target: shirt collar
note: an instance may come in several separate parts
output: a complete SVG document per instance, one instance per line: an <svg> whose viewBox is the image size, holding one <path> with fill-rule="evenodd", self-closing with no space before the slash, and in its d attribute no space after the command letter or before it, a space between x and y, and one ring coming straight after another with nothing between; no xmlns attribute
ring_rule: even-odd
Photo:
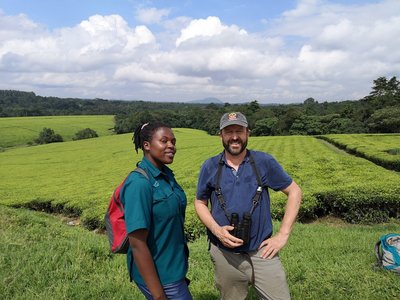
<svg viewBox="0 0 400 300"><path fill-rule="evenodd" d="M161 174L165 174L168 178L172 176L173 173L171 169L164 165L161 171L160 169L159 169L152 164L149 159L147 159L144 155L141 162L140 161L140 166L147 169L154 178L155 178Z"/></svg>
<svg viewBox="0 0 400 300"><path fill-rule="evenodd" d="M241 163L242 165L245 162L249 162L250 151L249 149L245 149L247 150L246 155ZM227 161L226 163L226 158L224 154L225 154L225 149L220 155L219 160L221 159L221 155L222 156L224 164L228 166Z"/></svg>

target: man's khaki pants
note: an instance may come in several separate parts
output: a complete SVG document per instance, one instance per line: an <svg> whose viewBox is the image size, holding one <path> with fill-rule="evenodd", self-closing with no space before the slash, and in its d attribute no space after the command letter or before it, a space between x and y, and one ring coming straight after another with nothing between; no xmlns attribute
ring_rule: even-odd
<svg viewBox="0 0 400 300"><path fill-rule="evenodd" d="M246 299L248 292L248 284L253 285L260 299L290 299L290 295L284 270L278 255L271 259L263 259L260 255L262 250L245 253L235 253L223 250L212 244L211 243L210 252L211 258L214 264L215 270L215 279L216 285L221 295L221 299L228 300L241 300Z"/></svg>

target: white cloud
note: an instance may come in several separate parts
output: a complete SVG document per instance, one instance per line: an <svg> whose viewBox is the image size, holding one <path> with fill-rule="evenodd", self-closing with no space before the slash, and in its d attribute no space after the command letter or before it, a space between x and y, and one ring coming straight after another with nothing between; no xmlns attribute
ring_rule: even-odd
<svg viewBox="0 0 400 300"><path fill-rule="evenodd" d="M283 13L284 18L285 17L292 18L307 17L316 13L317 11L316 7L321 2L318 0L302 0L298 3L297 7L292 10L287 11Z"/></svg>
<svg viewBox="0 0 400 300"><path fill-rule="evenodd" d="M94 15L72 27L61 28L52 31L32 21L27 15L8 16L0 12L0 88L32 90L42 95L131 99L181 101L211 96L218 97L223 101L247 101L256 99L262 102L294 102L313 97L319 101L361 98L369 93L373 80L380 76L399 76L400 70L400 13L400 0L383 0L372 4L354 5L340 5L320 0L300 0L295 8L282 14L280 18L268 21L266 32L249 32L234 24L225 24L217 15L196 20L184 15L169 19L170 10L152 8L138 10L136 17L144 24L158 24L158 32L151 32L151 26L140 25L132 27L119 15Z"/></svg>
<svg viewBox="0 0 400 300"><path fill-rule="evenodd" d="M136 63L131 64L122 66L118 68L115 73L114 78L118 80L126 80L131 82L152 83L156 85L164 85L187 84L207 84L207 79L204 79L196 77L182 76L175 73L150 70Z"/></svg>
<svg viewBox="0 0 400 300"><path fill-rule="evenodd" d="M15 81L19 83L23 83L25 84L29 82L35 85L41 86L58 87L64 87L87 88L95 88L101 85L106 83L107 77L101 72L95 72L89 72L81 73L77 72L69 73L53 73L47 72L38 74L32 73L27 73L16 77ZM90 74L90 76L87 75Z"/></svg>
<svg viewBox="0 0 400 300"><path fill-rule="evenodd" d="M346 63L347 58L347 54L344 52L339 50L321 51L314 51L310 45L306 45L301 48L298 58L299 63L299 67L304 66L301 73L307 73L312 75L312 76L324 78L327 75L331 75L332 70L335 70L337 65L343 65L343 61Z"/></svg>
<svg viewBox="0 0 400 300"><path fill-rule="evenodd" d="M145 8L141 8L136 11L136 19L141 22L145 24L149 24L160 23L164 17L168 17L169 13L170 15L170 10L168 9Z"/></svg>
<svg viewBox="0 0 400 300"><path fill-rule="evenodd" d="M5 15L5 13L0 10L0 44L5 41L12 39L22 39L43 34L44 30L40 25L35 23L29 19L26 15L20 14L15 16L11 16Z"/></svg>
<svg viewBox="0 0 400 300"><path fill-rule="evenodd" d="M24 72L38 71L49 72L61 72L86 71L94 69L100 69L107 65L121 63L128 57L132 56L142 46L150 46L155 43L155 38L149 29L144 26L138 26L134 28L130 28L121 16L116 15L106 16L95 15L72 28L63 28L50 33L45 31L32 37L18 38L7 38L0 46L0 70ZM15 23L14 28L9 28L11 32L16 31L20 23Z"/></svg>
<svg viewBox="0 0 400 300"><path fill-rule="evenodd" d="M400 25L399 21L400 7L400 2L391 0L381 1L379 3L349 6L333 4L326 1L300 1L297 8L282 15L281 19L275 20L274 27L270 29L269 34L279 36L287 41L285 48L286 53L297 50L297 60L293 62L291 69L285 76L285 82L292 82L292 87L301 86L309 89L309 96L320 97L324 100L337 99L348 99L355 96L362 97L368 94L373 80L380 76L398 76L400 69L400 52L392 50L400 47L400 41L395 37L400 35ZM307 89L299 88L297 96L305 95ZM324 88L315 82L324 82L328 84Z"/></svg>
<svg viewBox="0 0 400 300"><path fill-rule="evenodd" d="M189 25L181 30L181 35L176 41L176 46L178 46L182 43L188 40L200 37L210 37L217 36L221 35L224 31L231 31L234 33L241 35L247 34L245 30L240 29L236 26L231 26L230 28L227 26L222 24L219 18L214 16L211 16L206 19L200 19L191 21Z"/></svg>

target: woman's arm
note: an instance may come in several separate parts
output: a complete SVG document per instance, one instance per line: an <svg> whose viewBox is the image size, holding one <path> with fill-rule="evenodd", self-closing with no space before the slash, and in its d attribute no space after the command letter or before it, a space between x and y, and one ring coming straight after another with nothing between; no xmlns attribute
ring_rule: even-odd
<svg viewBox="0 0 400 300"><path fill-rule="evenodd" d="M154 262L149 249L146 242L147 241L148 231L144 229L140 229L133 232L128 235L133 254L133 257L140 273L145 282L147 287L150 291L154 299L167 299L155 268Z"/></svg>

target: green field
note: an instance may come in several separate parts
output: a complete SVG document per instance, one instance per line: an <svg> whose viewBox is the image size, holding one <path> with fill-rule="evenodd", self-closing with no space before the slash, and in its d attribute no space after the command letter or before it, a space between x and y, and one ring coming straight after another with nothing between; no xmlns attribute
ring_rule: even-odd
<svg viewBox="0 0 400 300"><path fill-rule="evenodd" d="M78 131L86 128L90 128L96 131L99 136L110 135L114 125L113 120L114 116L108 115L102 116L57 116L35 117L26 117L0 118L0 149L9 147L25 145L30 142L33 142L38 136L44 127L52 129L63 137L64 141L68 141L72 139Z"/></svg>
<svg viewBox="0 0 400 300"><path fill-rule="evenodd" d="M144 299L134 285L129 283L125 260L125 255L110 255L106 237L83 229L78 226L72 227L65 224L68 220L42 213L10 208L0 205L0 294L4 300L25 299ZM372 299L397 299L400 292L399 277L386 271L374 269L374 244L381 234L395 231L400 227L400 222L370 226L362 225L349 225L335 221L322 223L306 224L296 224L288 244L280 253L281 258L286 271L293 300L314 299ZM203 237L189 244L190 252L188 276L191 280L190 290L195 300L218 300L218 294L213 282L213 268L207 250L207 240ZM274 222L276 228L280 225ZM250 300L257 298L249 296Z"/></svg>
<svg viewBox="0 0 400 300"><path fill-rule="evenodd" d="M345 135L337 134L336 134L322 136L321 138L330 142L350 153L363 157L386 168L398 171L400 171L400 134L347 134Z"/></svg>
<svg viewBox="0 0 400 300"><path fill-rule="evenodd" d="M124 256L110 255L105 236L88 231L79 226L71 228L54 216L11 207L27 207L59 213L75 218L88 229L102 228L104 214L113 190L133 168L142 155L134 152L131 134L117 135L105 135L98 138L28 147L14 147L0 153L0 265L0 295L5 299L98 299L140 299L137 290L127 281ZM277 159L302 188L304 197L299 217L303 221L317 220L316 222L296 225L288 245L281 253L294 299L396 299L400 292L399 277L387 272L374 270L374 244L381 234L400 231L400 176L398 172L390 171L362 158L341 151L324 141L310 136L287 136L283 137L250 137L248 148L270 153ZM199 169L205 159L222 151L220 139L198 130L175 128L174 132L177 139L177 154L171 167L188 197L186 231L191 238L201 237L190 243L191 256L189 276L192 280L191 288L196 299L217 299L218 295L213 285L212 266L207 253L207 242L201 234L205 231L195 215L193 205ZM279 220L282 216L285 200L282 193L272 192L272 209L274 217ZM8 129L14 140L12 146L18 145L19 128ZM369 223L366 225L351 225L331 216L341 218L352 223ZM69 117L60 117L59 122L67 125ZM117 274L115 284L110 278Z"/></svg>
<svg viewBox="0 0 400 300"><path fill-rule="evenodd" d="M116 186L133 168L142 155L134 152L130 134L105 136L93 139L18 148L0 153L0 175L3 179L0 183L0 203L11 205L29 205L34 206L47 205L81 214L82 222L90 228L102 226L102 218L109 198ZM275 156L303 189L304 199L300 214L300 220L314 219L331 213L354 223L366 222L387 221L389 217L398 217L400 213L400 174L386 170L364 159L333 149L323 141L307 136L289 136L285 137L250 137L249 148L268 152ZM177 138L177 154L172 167L178 180L186 192L190 203L194 200L198 174L201 165L205 159L221 151L221 147L219 137L209 136L202 131L178 128L174 130ZM285 203L283 194L272 192L272 207L274 216L278 219L282 216ZM198 230L198 222L190 205L187 225L190 232Z"/></svg>

